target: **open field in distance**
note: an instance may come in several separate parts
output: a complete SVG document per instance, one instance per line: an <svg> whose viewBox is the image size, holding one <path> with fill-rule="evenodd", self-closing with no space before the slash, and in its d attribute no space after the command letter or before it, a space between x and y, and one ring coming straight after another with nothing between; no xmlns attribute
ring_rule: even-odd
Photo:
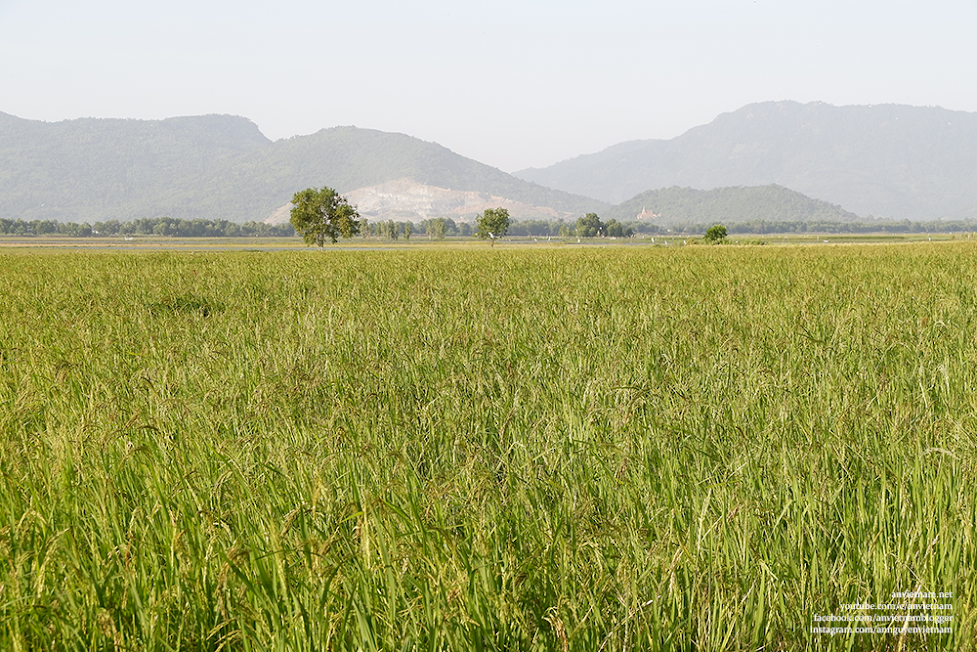
<svg viewBox="0 0 977 652"><path fill-rule="evenodd" d="M875 650L974 649L977 638L977 493L977 242L836 247L495 247L257 252L0 251L0 649L285 650ZM842 604L887 602L893 591L952 592L952 634L814 634L815 615L844 614Z"/></svg>
<svg viewBox="0 0 977 652"><path fill-rule="evenodd" d="M132 251L183 250L222 251L309 249L300 237L258 237L254 238L232 237L222 238L192 237L138 236L127 238L115 236L75 237L57 235L39 236L18 236L0 235L0 251L7 249L72 249ZM970 241L976 234L964 233L792 233L788 234L731 234L726 244L765 245L810 245ZM547 236L509 236L498 242L497 246L571 247L578 244L590 246L638 246L673 247L703 244L701 235L673 234L656 235L638 234L631 238L587 238ZM360 249L399 248L425 246L440 247L450 246L482 248L489 244L471 237L451 237L438 241L421 234L408 239L391 240L379 237L358 237L327 246L328 249Z"/></svg>

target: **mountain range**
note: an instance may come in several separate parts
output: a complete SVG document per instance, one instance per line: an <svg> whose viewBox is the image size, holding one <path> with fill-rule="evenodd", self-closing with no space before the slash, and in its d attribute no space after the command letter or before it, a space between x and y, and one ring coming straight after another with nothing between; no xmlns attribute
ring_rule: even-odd
<svg viewBox="0 0 977 652"><path fill-rule="evenodd" d="M607 208L605 202L542 187L459 155L439 145L404 135L350 127L335 127L312 134L271 142L246 118L217 115L156 120L81 119L52 123L31 121L0 113L0 217L29 220L91 221L161 216L239 221L264 220L284 207L298 189L326 185L372 202L377 211L361 210L367 217L385 217L389 213L408 219L442 216L462 217L474 215L487 207L506 206L514 216L525 218L559 218ZM412 197L407 209L396 195Z"/></svg>
<svg viewBox="0 0 977 652"><path fill-rule="evenodd" d="M216 115L155 120L81 119L52 123L28 120L0 113L0 219L94 221L163 216L235 221L286 221L290 197L299 189L328 185L347 196L369 220L416 220L442 216L468 220L490 207L505 206L516 219L568 219L590 212L618 219L660 219L694 222L722 219L849 220L854 214L900 219L977 218L977 114L937 108L890 105L837 107L821 103L767 102L749 105L670 140L631 141L547 167L510 174L407 135L343 126L272 142L250 120L238 116Z"/></svg>
<svg viewBox="0 0 977 652"><path fill-rule="evenodd" d="M720 116L707 125L696 127L671 140L643 140L626 142L544 168L517 171L515 176L557 189L568 189L615 204L647 190L681 186L705 190L730 186L758 186L776 184L837 205L861 215L903 219L965 218L977 216L977 114L940 108L893 105L849 106L784 101L752 104Z"/></svg>

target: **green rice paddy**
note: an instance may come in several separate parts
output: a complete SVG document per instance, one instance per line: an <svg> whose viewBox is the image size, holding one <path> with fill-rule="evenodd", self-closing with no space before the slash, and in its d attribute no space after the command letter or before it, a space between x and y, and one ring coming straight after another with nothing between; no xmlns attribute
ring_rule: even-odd
<svg viewBox="0 0 977 652"><path fill-rule="evenodd" d="M946 243L831 247L423 248L377 251L1 253L0 261L0 650L974 650L977 631L977 243ZM860 627L819 617L886 616L899 633L818 633L816 627ZM893 599L904 591L950 595L933 599ZM906 619L918 615L953 617L942 625ZM922 603L950 605L939 611L909 608ZM921 626L946 628L944 633L914 633Z"/></svg>

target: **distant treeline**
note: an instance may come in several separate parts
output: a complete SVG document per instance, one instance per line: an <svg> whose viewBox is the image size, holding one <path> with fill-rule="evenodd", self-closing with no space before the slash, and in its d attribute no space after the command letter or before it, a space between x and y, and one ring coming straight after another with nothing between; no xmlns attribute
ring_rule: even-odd
<svg viewBox="0 0 977 652"><path fill-rule="evenodd" d="M61 222L54 220L35 220L31 221L0 219L0 234L29 236L56 235L79 237L126 235L148 235L182 237L289 237L295 235L294 228L289 224L272 225L252 221L241 224L225 220L185 219L160 217L138 219L125 222L113 220L91 224L87 223Z"/></svg>
<svg viewBox="0 0 977 652"><path fill-rule="evenodd" d="M813 220L809 221L777 221L759 220L725 223L730 234L846 233L855 234L882 233L932 233L977 232L977 220L944 220L920 221L880 219L860 222L848 222ZM507 232L511 236L598 237L607 235L619 237L641 234L652 235L674 233L689 235L701 235L716 222L662 225L644 221L634 221L618 224L612 219L605 223L598 221L596 227L588 223L587 218L580 218L574 224L561 221L514 221Z"/></svg>
<svg viewBox="0 0 977 652"><path fill-rule="evenodd" d="M888 220L881 219L859 222L819 221L774 221L760 220L725 223L730 234L775 234L822 233L845 234L892 233L896 234L927 233L977 232L977 220L936 220L930 221ZM616 226L624 231L615 231L614 219L605 224L610 227L597 235L613 235L626 237L630 234L654 235L670 233L688 235L700 235L716 223L710 222L683 224L679 223L666 226L645 221L631 221ZM582 218L575 223L535 221L514 221L508 232L509 236L515 236L594 237L591 230L582 230L586 218Z"/></svg>
<svg viewBox="0 0 977 652"><path fill-rule="evenodd" d="M593 237L601 227L609 227L599 234L623 237L637 231L656 234L665 230L656 225L650 224L619 225L614 219L605 224L598 221L595 228L587 218L580 218L571 224L563 220L548 221L544 220L513 220L507 231L508 237ZM470 236L475 232L471 223L457 222L449 218L430 218L412 226L412 234L425 236L430 239L438 239L455 236ZM371 234L383 236L392 228L402 237L405 232L405 223L397 222L380 222L371 230Z"/></svg>
<svg viewBox="0 0 977 652"><path fill-rule="evenodd" d="M977 220L934 220L930 221L886 220L881 219L861 222L811 221L769 221L763 220L738 222L726 224L729 234L772 234L805 233L864 234L873 233L936 233L973 232L977 231ZM671 227L671 232L691 235L704 233L712 224L708 223L676 224Z"/></svg>
<svg viewBox="0 0 977 652"><path fill-rule="evenodd" d="M139 219L123 222L113 220L91 224L45 220L24 221L0 218L0 235L30 236L59 235L74 237L149 235L179 237L290 237L296 234L290 223L274 225L251 221L241 224L224 220L186 219L160 217ZM833 234L977 232L977 220L936 220L923 222L904 220L876 220L861 222L812 221L777 221L758 220L726 223L729 234L768 234L829 233ZM613 219L604 224L598 219L595 226L585 217L574 222L534 220L513 220L508 231L508 237L622 237L665 234L702 235L713 223L673 224L668 227L644 221L636 221L620 224ZM457 222L450 218L432 218L417 223L396 221L364 222L361 237L395 240L421 236L427 239L443 239L447 237L471 237L474 227L468 222Z"/></svg>

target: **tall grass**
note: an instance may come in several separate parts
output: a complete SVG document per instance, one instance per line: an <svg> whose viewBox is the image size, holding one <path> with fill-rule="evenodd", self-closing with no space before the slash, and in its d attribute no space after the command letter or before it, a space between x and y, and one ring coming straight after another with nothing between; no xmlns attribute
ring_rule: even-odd
<svg viewBox="0 0 977 652"><path fill-rule="evenodd" d="M972 245L946 244L807 249L737 248L334 252L0 255L0 648L124 650L542 650L975 649L977 334L977 269ZM843 614L842 604L889 602L892 591L953 591L953 635L813 635L814 614Z"/></svg>

